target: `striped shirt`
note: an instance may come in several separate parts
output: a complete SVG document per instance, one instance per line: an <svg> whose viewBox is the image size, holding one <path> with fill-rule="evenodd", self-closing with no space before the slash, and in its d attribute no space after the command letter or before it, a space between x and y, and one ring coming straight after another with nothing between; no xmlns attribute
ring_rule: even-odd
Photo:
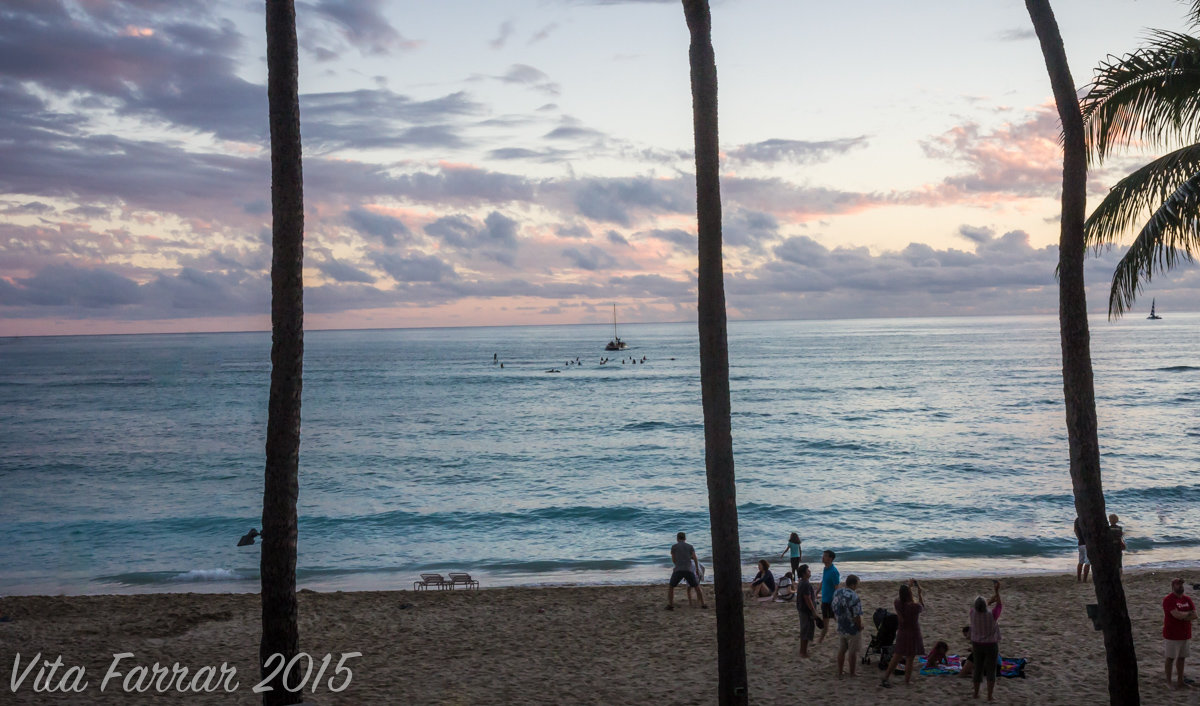
<svg viewBox="0 0 1200 706"><path fill-rule="evenodd" d="M1000 641L1000 629L997 622L1002 609L1002 603L998 600L993 609L979 612L972 607L969 613L970 639L973 643L986 644L994 644Z"/></svg>

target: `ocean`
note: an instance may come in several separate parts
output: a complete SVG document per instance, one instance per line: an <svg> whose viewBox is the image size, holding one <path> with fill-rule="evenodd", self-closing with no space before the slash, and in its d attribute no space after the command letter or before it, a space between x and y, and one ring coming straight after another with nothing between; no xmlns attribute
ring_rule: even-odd
<svg viewBox="0 0 1200 706"><path fill-rule="evenodd" d="M486 586L666 581L675 532L685 530L706 565L710 556L696 324L625 324L626 352L604 353L612 329L599 325L310 332L306 335L299 513L299 584L321 590L408 588L422 571L468 570ZM731 322L729 329L734 440L742 554L748 576L756 559L778 557L791 531L800 532L806 561L818 563L821 549L835 549L841 569L867 578L1074 571L1075 545L1056 317ZM267 332L116 336L0 338L0 594L257 590L258 546L236 547L237 538L260 523L270 344ZM1125 565L1195 564L1200 543L1200 359L1200 314L1173 314L1160 321L1094 319L1091 334L1108 511L1119 513L1129 547Z"/></svg>

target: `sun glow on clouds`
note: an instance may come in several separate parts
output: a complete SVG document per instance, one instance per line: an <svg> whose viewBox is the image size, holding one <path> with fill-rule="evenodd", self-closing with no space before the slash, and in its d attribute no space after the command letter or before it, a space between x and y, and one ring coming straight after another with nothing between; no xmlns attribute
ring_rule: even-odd
<svg viewBox="0 0 1200 706"><path fill-rule="evenodd" d="M615 73L610 43L636 24L648 37L683 36L677 11L660 27L656 3L477 3L466 23L449 4L425 3L401 25L393 4L314 1L301 8L301 118L305 140L305 237L308 323L312 327L502 324L605 321L611 313L593 303L616 300L629 321L691 318L695 309L696 226L691 123L686 96L686 43L638 55L637 75L649 87L631 123L612 75L628 84L630 63ZM75 320L81 332L266 327L271 253L270 172L260 15L220 2L183 7L168 0L35 0L1 8L0 42L33 59L0 85L0 329L62 332ZM893 120L916 122L904 105L859 105L872 91L844 92L789 111L778 87L795 85L794 95L816 95L789 64L807 44L775 63L752 60L729 34L723 36L722 179L725 266L731 313L747 317L877 315L916 309L920 281L935 281L948 295L941 313L981 312L1007 287L1022 293L1025 311L1053 305L1052 252L1061 164L1056 119L1035 42L1024 67L1005 65L1013 83L1036 81L1036 89L992 101L948 87L913 132ZM744 91L765 79L775 92L766 103ZM921 104L933 94L899 86ZM532 41L549 22L555 34Z"/></svg>

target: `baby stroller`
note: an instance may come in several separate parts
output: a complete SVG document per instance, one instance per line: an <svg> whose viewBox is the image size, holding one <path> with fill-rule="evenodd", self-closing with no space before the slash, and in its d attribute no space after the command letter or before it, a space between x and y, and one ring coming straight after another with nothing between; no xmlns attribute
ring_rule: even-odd
<svg viewBox="0 0 1200 706"><path fill-rule="evenodd" d="M876 630L861 658L862 665L869 664L873 654L879 654L878 668L882 670L886 668L892 656L899 620L897 615L882 607L875 610L872 617Z"/></svg>

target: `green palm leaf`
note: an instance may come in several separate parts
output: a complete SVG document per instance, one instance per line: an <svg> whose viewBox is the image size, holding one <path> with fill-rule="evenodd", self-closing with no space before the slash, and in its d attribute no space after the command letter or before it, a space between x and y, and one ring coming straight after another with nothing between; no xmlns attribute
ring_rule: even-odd
<svg viewBox="0 0 1200 706"><path fill-rule="evenodd" d="M1108 194L1092 213L1085 224L1085 235L1088 246L1097 248L1115 243L1123 233L1131 230L1141 223L1141 219L1168 200L1182 184L1200 172L1200 144L1195 144L1172 152L1147 164L1124 178L1111 188Z"/></svg>
<svg viewBox="0 0 1200 706"><path fill-rule="evenodd" d="M1111 57L1098 67L1081 105L1086 125L1090 151L1101 161L1115 147L1125 147L1135 140L1144 141L1151 147L1162 147L1172 143L1200 141L1200 39L1179 33L1161 30L1152 32L1148 45L1122 57ZM1200 14L1200 0L1196 0L1196 12Z"/></svg>
<svg viewBox="0 0 1200 706"><path fill-rule="evenodd" d="M1109 302L1109 317L1114 318L1121 316L1131 305L1144 284L1151 281L1153 274L1171 269L1180 261L1193 261L1192 252L1200 246L1200 220L1196 217L1200 209L1200 173L1194 173L1191 177L1180 183L1153 213L1118 264L1113 277ZM1094 213L1089 224L1097 217Z"/></svg>

